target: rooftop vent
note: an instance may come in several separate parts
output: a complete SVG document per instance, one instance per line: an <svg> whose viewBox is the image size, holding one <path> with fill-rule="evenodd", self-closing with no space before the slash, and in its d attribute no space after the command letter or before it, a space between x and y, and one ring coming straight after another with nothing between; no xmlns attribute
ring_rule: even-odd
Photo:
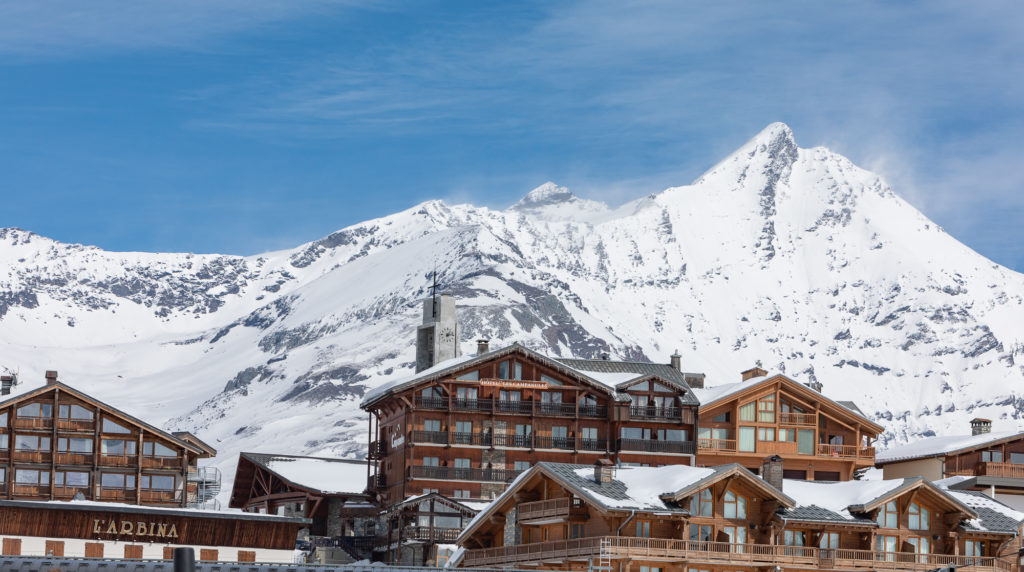
<svg viewBox="0 0 1024 572"><path fill-rule="evenodd" d="M489 352L489 339L477 339L477 355L481 355L485 354Z"/></svg>
<svg viewBox="0 0 1024 572"><path fill-rule="evenodd" d="M823 388L823 384L817 381L812 381L805 384L806 386L815 391L821 393Z"/></svg>
<svg viewBox="0 0 1024 572"><path fill-rule="evenodd" d="M978 418L970 420L970 424L972 431L972 435L986 434L991 432L992 421L990 419Z"/></svg>
<svg viewBox="0 0 1024 572"><path fill-rule="evenodd" d="M741 372L742 381L746 381L753 378L766 376L767 372L760 367L760 363L755 367Z"/></svg>
<svg viewBox="0 0 1024 572"><path fill-rule="evenodd" d="M57 383L58 372L55 370L47 370L45 373L46 384L49 385Z"/></svg>

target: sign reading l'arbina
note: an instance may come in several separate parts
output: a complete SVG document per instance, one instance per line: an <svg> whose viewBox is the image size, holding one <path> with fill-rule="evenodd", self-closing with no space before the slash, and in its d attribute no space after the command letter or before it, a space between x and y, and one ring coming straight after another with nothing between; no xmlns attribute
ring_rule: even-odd
<svg viewBox="0 0 1024 572"><path fill-rule="evenodd" d="M94 519L94 523L92 531L93 535L111 534L125 536L149 536L157 538L178 538L176 524L159 523L138 521Z"/></svg>

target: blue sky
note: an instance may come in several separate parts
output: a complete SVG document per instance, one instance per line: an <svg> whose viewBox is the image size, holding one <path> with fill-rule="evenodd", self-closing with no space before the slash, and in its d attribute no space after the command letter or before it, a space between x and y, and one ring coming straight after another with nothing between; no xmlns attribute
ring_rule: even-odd
<svg viewBox="0 0 1024 572"><path fill-rule="evenodd" d="M503 208L548 179L567 186L582 196L616 203L690 181L772 121L788 122L802 147L825 145L884 175L899 193L958 238L995 261L1024 271L1024 68L1024 9L1020 2L539 2L535 3L242 0L0 2L0 226L18 226L61 240L123 250L253 253L296 246L347 225L437 198Z"/></svg>

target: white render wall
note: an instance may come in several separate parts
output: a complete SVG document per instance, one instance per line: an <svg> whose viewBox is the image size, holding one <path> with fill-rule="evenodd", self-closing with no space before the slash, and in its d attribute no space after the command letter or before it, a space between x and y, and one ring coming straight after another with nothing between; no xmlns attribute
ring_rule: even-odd
<svg viewBox="0 0 1024 572"><path fill-rule="evenodd" d="M21 539L21 556L46 556L45 545L47 540L64 542L64 557L85 557L85 543L100 543L104 545L103 559L124 559L126 545L139 545L143 546L142 559L163 560L165 547L177 548L188 546L150 542L130 542L69 538L4 535L0 538ZM282 550L272 549L197 545L193 547L197 561L202 549L213 549L218 551L218 562L237 562L239 551L255 551L255 561L266 563L282 563L286 564L294 562L294 549Z"/></svg>

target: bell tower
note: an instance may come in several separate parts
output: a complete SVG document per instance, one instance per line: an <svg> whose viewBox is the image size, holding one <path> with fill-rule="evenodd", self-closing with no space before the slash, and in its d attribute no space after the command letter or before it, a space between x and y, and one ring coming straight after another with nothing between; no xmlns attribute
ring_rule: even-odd
<svg viewBox="0 0 1024 572"><path fill-rule="evenodd" d="M433 366L438 363L461 355L459 344L459 333L456 318L456 302L453 296L446 294L438 294L435 274L432 297L423 301L423 323L417 330L416 373L420 372Z"/></svg>

